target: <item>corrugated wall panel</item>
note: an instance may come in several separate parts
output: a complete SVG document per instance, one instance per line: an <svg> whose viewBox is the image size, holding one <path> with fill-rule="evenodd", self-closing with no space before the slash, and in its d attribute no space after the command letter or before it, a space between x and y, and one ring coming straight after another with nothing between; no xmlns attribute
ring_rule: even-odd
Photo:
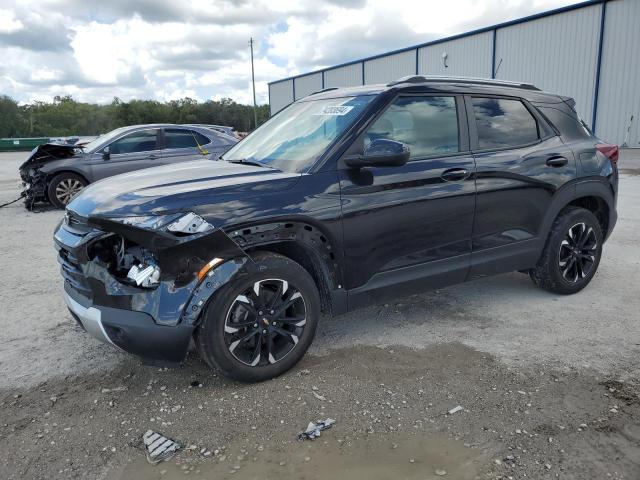
<svg viewBox="0 0 640 480"><path fill-rule="evenodd" d="M293 80L288 80L271 84L270 83L269 88L270 114L273 115L294 101L293 94Z"/></svg>
<svg viewBox="0 0 640 480"><path fill-rule="evenodd" d="M617 0L607 3L606 9L602 58L596 127L596 134L604 140L619 144L623 144L632 115L634 116L627 145L635 148L640 147L640 52L640 0Z"/></svg>
<svg viewBox="0 0 640 480"><path fill-rule="evenodd" d="M491 78L491 69L493 42L493 32L490 31L438 44L425 47L419 49L419 73L423 75L444 75ZM443 55L446 51L447 55L447 67L444 66Z"/></svg>
<svg viewBox="0 0 640 480"><path fill-rule="evenodd" d="M595 5L511 26L497 30L496 55L496 68L502 58L496 78L500 79L530 82L544 90L573 97L576 101L577 110L586 122L591 123L592 105L595 89L595 77L598 47L598 36L601 6Z"/></svg>
<svg viewBox="0 0 640 480"><path fill-rule="evenodd" d="M340 87L345 87L362 85L362 63L358 63L349 65L325 71L325 88Z"/></svg>
<svg viewBox="0 0 640 480"><path fill-rule="evenodd" d="M294 78L295 84L295 100L303 98L311 93L316 92L322 89L322 73L314 73L316 74L307 75L300 77Z"/></svg>
<svg viewBox="0 0 640 480"><path fill-rule="evenodd" d="M371 60L365 61L365 84L374 84L387 83L402 77L409 75L414 75L416 71L416 55L415 50L408 51L382 57Z"/></svg>

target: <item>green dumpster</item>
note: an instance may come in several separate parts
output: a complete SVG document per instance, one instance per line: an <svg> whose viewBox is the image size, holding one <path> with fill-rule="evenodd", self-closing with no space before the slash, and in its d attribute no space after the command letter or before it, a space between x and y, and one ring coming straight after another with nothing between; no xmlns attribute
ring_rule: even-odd
<svg viewBox="0 0 640 480"><path fill-rule="evenodd" d="M0 152L5 151L25 151L31 150L39 145L49 142L51 140L47 137L37 137L35 138L4 138L0 139Z"/></svg>

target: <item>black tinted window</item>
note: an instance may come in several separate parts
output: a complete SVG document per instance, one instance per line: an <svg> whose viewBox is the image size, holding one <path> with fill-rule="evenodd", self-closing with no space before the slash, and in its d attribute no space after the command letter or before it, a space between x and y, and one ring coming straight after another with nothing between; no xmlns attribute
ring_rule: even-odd
<svg viewBox="0 0 640 480"><path fill-rule="evenodd" d="M537 141L539 137L536 120L521 101L517 100L490 98L472 98L478 134L479 149L500 148L522 145Z"/></svg>
<svg viewBox="0 0 640 480"><path fill-rule="evenodd" d="M196 131L182 129L165 129L165 145L167 149L184 148L197 148L199 144L201 146L210 143L210 139Z"/></svg>
<svg viewBox="0 0 640 480"><path fill-rule="evenodd" d="M536 105L539 110L550 121L562 132L563 136L570 138L583 139L588 138L592 135L587 128L581 122L579 118L574 112L570 113L559 108L542 106Z"/></svg>
<svg viewBox="0 0 640 480"><path fill-rule="evenodd" d="M144 131L133 132L117 140L109 145L111 155L112 154L135 153L156 150L156 130L142 130Z"/></svg>
<svg viewBox="0 0 640 480"><path fill-rule="evenodd" d="M459 152L458 135L458 127L455 97L399 97L376 121L368 130L365 137L365 147L373 140L381 138L394 140L402 142L409 146L411 158Z"/></svg>

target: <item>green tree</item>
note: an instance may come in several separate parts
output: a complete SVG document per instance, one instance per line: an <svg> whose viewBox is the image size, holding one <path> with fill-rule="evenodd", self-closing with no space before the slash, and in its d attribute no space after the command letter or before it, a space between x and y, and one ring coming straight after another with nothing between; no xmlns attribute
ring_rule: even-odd
<svg viewBox="0 0 640 480"><path fill-rule="evenodd" d="M20 129L20 111L17 102L7 96L0 96L0 137L11 137L16 135Z"/></svg>
<svg viewBox="0 0 640 480"><path fill-rule="evenodd" d="M121 126L156 123L175 123L180 124L191 123L229 125L240 131L250 131L253 125L253 106L239 104L229 98L200 102L188 97L167 102L160 102L152 100L132 100L126 103L116 96L110 104L102 105L78 102L70 96L55 96L52 102L37 101L27 105L19 105L9 97L4 96L0 98L0 136L5 137L91 135L102 134ZM258 120L260 124L267 120L269 115L269 105L258 106Z"/></svg>

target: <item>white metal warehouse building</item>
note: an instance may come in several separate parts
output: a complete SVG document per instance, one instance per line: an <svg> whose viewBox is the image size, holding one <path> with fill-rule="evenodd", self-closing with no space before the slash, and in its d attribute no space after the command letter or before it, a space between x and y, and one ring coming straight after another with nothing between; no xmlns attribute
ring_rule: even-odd
<svg viewBox="0 0 640 480"><path fill-rule="evenodd" d="M640 146L640 0L591 0L585 2L446 38L358 60L269 83L269 102L272 115L294 101L325 88L385 83L413 74L479 77L532 83L543 90L573 97L580 115L603 140L632 147Z"/></svg>

